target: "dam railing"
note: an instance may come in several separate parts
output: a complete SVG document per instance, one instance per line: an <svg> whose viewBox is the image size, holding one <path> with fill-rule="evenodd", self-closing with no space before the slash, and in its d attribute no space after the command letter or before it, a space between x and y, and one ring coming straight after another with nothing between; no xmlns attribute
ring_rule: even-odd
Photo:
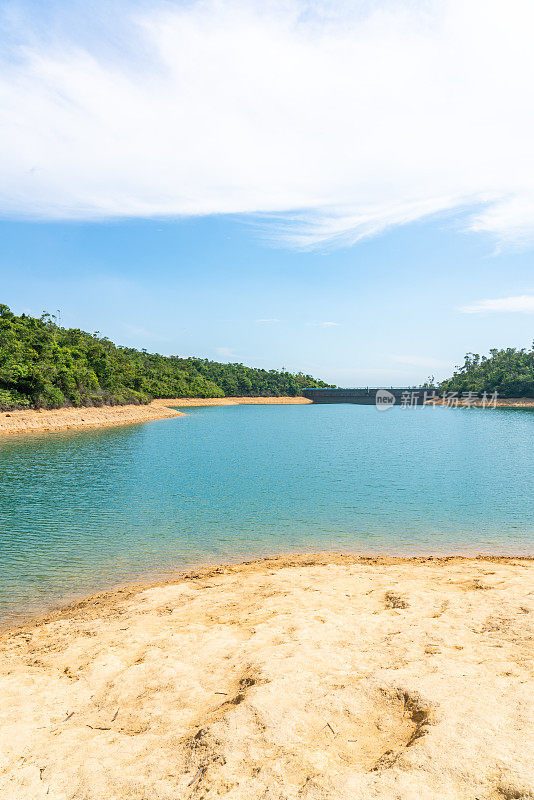
<svg viewBox="0 0 534 800"><path fill-rule="evenodd" d="M367 404L375 404L376 400L376 395L379 390L385 390L394 396L396 402L400 402L407 393L424 391L423 387L383 387L367 388L337 388L333 389L311 388L306 388L302 390L302 395L308 399L315 403L344 403Z"/></svg>

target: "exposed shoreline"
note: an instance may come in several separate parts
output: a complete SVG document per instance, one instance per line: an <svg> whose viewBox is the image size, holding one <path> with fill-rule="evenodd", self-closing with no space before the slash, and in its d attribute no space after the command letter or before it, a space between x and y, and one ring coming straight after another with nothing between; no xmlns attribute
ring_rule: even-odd
<svg viewBox="0 0 534 800"><path fill-rule="evenodd" d="M177 410L174 406L185 407L249 405L300 405L309 404L313 401L303 397L226 397L222 398L184 398L156 399L147 405L110 406L41 410L29 409L0 412L0 434L32 433L101 427L105 426L140 423L161 419L183 416L183 412ZM534 399L526 398L497 400L497 408L534 408Z"/></svg>
<svg viewBox="0 0 534 800"><path fill-rule="evenodd" d="M534 398L504 398L493 401L487 401L486 409L499 408L534 408ZM448 403L442 399L437 401L427 400L426 405L430 406L434 405L457 408L466 408L461 396L457 398L457 404L450 402ZM481 399L478 397L472 405L476 408L481 408Z"/></svg>
<svg viewBox="0 0 534 800"><path fill-rule="evenodd" d="M519 407L523 408L534 407L534 398L510 398L508 399L497 399L496 403L496 407L500 407L504 408L509 407Z"/></svg>
<svg viewBox="0 0 534 800"><path fill-rule="evenodd" d="M171 400L165 399L154 399L151 404L155 407L168 404L177 405L181 407L216 406L247 405L298 405L311 404L313 401L301 396L290 397L284 396L278 397L234 397L212 398L176 398Z"/></svg>
<svg viewBox="0 0 534 800"><path fill-rule="evenodd" d="M146 405L103 406L99 407L67 408L44 410L25 409L6 412L0 412L0 434L32 433L78 429L146 422L161 419L183 416L183 413L172 406L201 406L251 404L300 404L312 402L303 397L241 398L215 398L205 399L187 398L157 399Z"/></svg>
<svg viewBox="0 0 534 800"><path fill-rule="evenodd" d="M367 565L375 567L410 564L414 566L424 564L450 565L486 562L497 564L525 563L534 567L534 555L469 552L417 552L411 555L399 555L373 552L365 553L354 553L343 551L328 551L306 552L297 551L264 556L253 556L244 560L204 563L197 565L189 564L171 569L159 576L118 582L110 587L94 590L73 599L55 603L42 612L31 612L17 620L0 627L0 644L6 635L18 631L40 626L98 608L100 613L103 608L111 608L114 604L146 591L175 585L184 581L207 579L216 575L246 574L264 570L283 569L296 566L324 566L332 564L344 564Z"/></svg>
<svg viewBox="0 0 534 800"><path fill-rule="evenodd" d="M497 556L391 557L319 553L282 556L194 570L148 586L140 584L98 594L0 634L0 680L3 750L0 759L0 788L6 800L33 800L38 797L137 800L144 796L244 800L333 800L441 798L451 800L529 797L534 790L534 742L528 731L534 706L533 644L534 640L534 559Z"/></svg>
<svg viewBox="0 0 534 800"><path fill-rule="evenodd" d="M107 607L115 602L148 590L172 585L182 581L219 574L246 573L251 570L267 568L283 568L296 563L330 564L339 562L383 566L409 563L415 565L432 562L443 564L485 561L497 563L525 562L534 564L534 555L530 549L525 552L482 551L478 548L471 550L414 550L408 555L402 552L373 550L367 551L336 550L312 552L300 549L268 555L252 554L248 556L242 555L219 561L203 560L199 562L194 560L154 570L148 570L138 575L110 580L106 584L83 590L65 592L53 599L45 600L39 605L35 604L27 605L0 618L0 643L3 636L14 631L40 626L56 620L69 618L73 613L93 607Z"/></svg>

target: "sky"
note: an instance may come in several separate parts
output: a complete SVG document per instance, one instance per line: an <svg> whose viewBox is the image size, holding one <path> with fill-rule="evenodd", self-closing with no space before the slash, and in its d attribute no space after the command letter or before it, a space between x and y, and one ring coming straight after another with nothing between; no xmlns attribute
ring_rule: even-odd
<svg viewBox="0 0 534 800"><path fill-rule="evenodd" d="M484 353L491 347L529 347L534 337L534 99L534 51L531 46L534 12L531 0L399 0L240 2L229 0L76 2L0 2L0 300L19 313L60 313L61 324L99 332L116 342L166 354L192 355L271 368L299 369L340 385L414 385L430 376L447 377L468 351Z"/></svg>

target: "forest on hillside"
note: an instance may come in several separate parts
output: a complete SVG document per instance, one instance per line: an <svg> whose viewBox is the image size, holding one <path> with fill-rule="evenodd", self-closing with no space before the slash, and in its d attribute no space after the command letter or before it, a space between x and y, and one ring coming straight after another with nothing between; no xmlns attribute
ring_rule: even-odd
<svg viewBox="0 0 534 800"><path fill-rule="evenodd" d="M510 397L534 397L534 341L531 349L518 349L514 348L498 349L491 349L489 356L472 353L467 353L463 365L456 370L452 377L440 384L440 390L444 392L456 392L461 393L470 391L478 393L497 391L499 397L505 398Z"/></svg>
<svg viewBox="0 0 534 800"><path fill-rule="evenodd" d="M252 368L238 363L226 364L193 357L163 356L116 345L99 334L90 334L77 329L66 329L59 326L54 317L44 312L40 318L13 314L7 306L0 304L0 409L29 408L57 408L65 406L92 406L147 403L154 398L246 396L297 396L305 386L324 387L329 385L302 373Z"/></svg>

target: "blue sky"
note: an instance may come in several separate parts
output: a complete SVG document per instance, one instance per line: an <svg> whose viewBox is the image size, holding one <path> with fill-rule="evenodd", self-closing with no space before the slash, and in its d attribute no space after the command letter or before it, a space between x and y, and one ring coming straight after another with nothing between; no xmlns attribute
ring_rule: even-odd
<svg viewBox="0 0 534 800"><path fill-rule="evenodd" d="M486 353L491 346L528 346L534 335L532 314L510 311L469 313L459 310L483 298L518 297L533 291L531 252L496 253L488 239L459 232L454 219L415 223L347 247L303 252L264 243L253 222L221 216L171 222L134 220L110 223L68 223L4 222L0 224L3 300L17 310L34 314L60 309L64 325L100 331L116 342L168 354L192 355L275 368L302 369L341 385L416 383L429 375L446 376L467 350Z"/></svg>
<svg viewBox="0 0 534 800"><path fill-rule="evenodd" d="M116 342L159 351L307 371L341 385L416 384L431 374L445 377L466 351L485 352L492 346L529 346L534 335L534 161L533 53L530 40L534 10L529 0L413 0L359 0L193 1L125 0L40 3L14 0L0 3L1 68L0 75L0 300L19 312L61 311L63 324L101 332Z"/></svg>

